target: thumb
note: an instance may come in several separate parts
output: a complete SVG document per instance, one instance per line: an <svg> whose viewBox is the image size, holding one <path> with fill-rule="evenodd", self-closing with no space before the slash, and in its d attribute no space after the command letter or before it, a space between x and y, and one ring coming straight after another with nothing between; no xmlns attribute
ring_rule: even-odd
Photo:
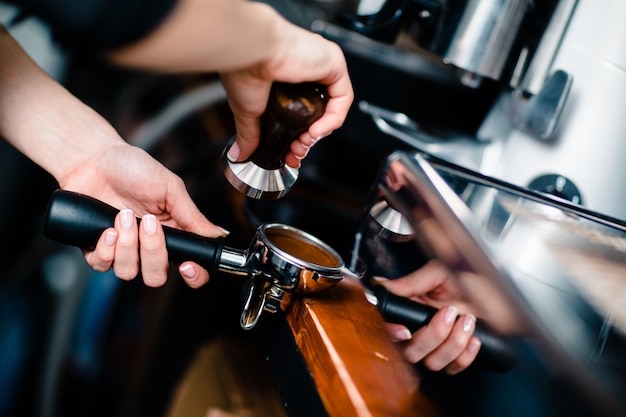
<svg viewBox="0 0 626 417"><path fill-rule="evenodd" d="M412 272L405 276L390 280L384 279L376 279L376 281L385 286L386 289L395 294L408 298L417 298L437 289L450 277L450 271L442 264L436 260L432 260L417 270Z"/></svg>
<svg viewBox="0 0 626 417"><path fill-rule="evenodd" d="M239 162L247 160L258 147L260 135L260 118L251 116L235 115L236 139L230 148L227 155L230 160L234 162Z"/></svg>
<svg viewBox="0 0 626 417"><path fill-rule="evenodd" d="M175 193L169 201L174 201L169 209L171 217L174 223L174 226L186 231L197 234L202 236L214 238L227 236L230 232L222 227L216 225L207 219L194 203L184 187L182 187L182 191Z"/></svg>
<svg viewBox="0 0 626 417"><path fill-rule="evenodd" d="M409 297L413 295L413 288L411 287L411 283L406 277L393 279L390 279L382 277L372 277L373 284L383 286L387 290L392 293L404 297Z"/></svg>

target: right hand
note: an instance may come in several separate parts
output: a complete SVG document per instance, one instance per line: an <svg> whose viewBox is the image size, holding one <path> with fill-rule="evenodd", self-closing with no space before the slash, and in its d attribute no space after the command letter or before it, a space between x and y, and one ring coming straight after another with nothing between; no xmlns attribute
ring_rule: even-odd
<svg viewBox="0 0 626 417"><path fill-rule="evenodd" d="M353 101L354 95L344 55L338 45L316 34L285 22L284 27L284 36L279 37L271 55L268 60L240 70L221 73L222 81L227 92L229 104L234 114L237 137L236 147L229 156L235 160L244 160L249 157L258 145L260 133L260 118L265 109L273 81L293 83L314 82L327 86L329 98L324 115L314 123L293 144L284 161L290 166L296 168L300 166L300 160L306 156L309 150L318 140L329 135L343 124Z"/></svg>

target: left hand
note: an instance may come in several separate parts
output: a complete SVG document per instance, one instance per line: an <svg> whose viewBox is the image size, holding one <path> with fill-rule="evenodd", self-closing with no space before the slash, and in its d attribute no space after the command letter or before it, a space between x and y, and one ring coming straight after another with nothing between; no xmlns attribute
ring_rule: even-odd
<svg viewBox="0 0 626 417"><path fill-rule="evenodd" d="M168 261L162 224L208 237L224 236L227 232L206 219L193 202L180 178L162 165L143 150L120 141L108 146L79 165L59 181L62 189L83 193L103 201L121 210L116 218L114 226L104 231L94 251L85 251L86 261L97 271L105 271L111 268L120 279L129 280L135 278L140 270L145 284L154 287L163 285L167 278ZM179 270L188 285L194 288L204 285L210 279L207 270L192 262L181 263ZM143 218L137 226L136 216Z"/></svg>

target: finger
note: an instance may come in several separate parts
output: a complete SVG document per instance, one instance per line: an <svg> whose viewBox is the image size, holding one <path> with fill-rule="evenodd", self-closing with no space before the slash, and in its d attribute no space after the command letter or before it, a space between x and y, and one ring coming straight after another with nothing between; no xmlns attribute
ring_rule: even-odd
<svg viewBox="0 0 626 417"><path fill-rule="evenodd" d="M173 226L181 229L187 231L207 237L223 237L228 235L229 231L210 222L200 211L193 201L187 190L183 181L177 177L172 187L168 187L169 193L167 197L168 204L167 210L171 215L174 222Z"/></svg>
<svg viewBox="0 0 626 417"><path fill-rule="evenodd" d="M409 298L415 298L427 293L436 288L450 278L451 272L440 262L435 260L429 262L417 270L403 277L391 280L386 280L380 283L391 292L397 295Z"/></svg>
<svg viewBox="0 0 626 417"><path fill-rule="evenodd" d="M138 236L138 230L137 222L132 210L125 209L120 211L116 217L115 224L115 228L118 234L117 242L115 248L115 257L113 263L113 269L117 277L124 280L132 280L138 275L139 269Z"/></svg>
<svg viewBox="0 0 626 417"><path fill-rule="evenodd" d="M301 160L305 158L308 153L310 149L310 146L305 145L298 140L296 140L291 143L290 147L290 151L285 157L285 163L290 166L294 168L300 168L301 164Z"/></svg>
<svg viewBox="0 0 626 417"><path fill-rule="evenodd" d="M310 141L304 142L300 140L294 140L290 146L290 151L295 155L301 159L308 153L310 149L315 143L315 141ZM308 134L302 134L304 135L308 137Z"/></svg>
<svg viewBox="0 0 626 417"><path fill-rule="evenodd" d="M452 375L456 374L466 369L473 363L477 356L481 347L481 342L478 338L474 336L470 338L469 342L463 351L451 364L446 367L446 373Z"/></svg>
<svg viewBox="0 0 626 417"><path fill-rule="evenodd" d="M449 306L439 310L431 319L428 324L416 331L411 339L405 346L403 351L406 358L412 363L416 363L422 360L437 349L444 343L455 325L455 321L458 315L458 309L454 306ZM449 362L442 366L448 365Z"/></svg>
<svg viewBox="0 0 626 417"><path fill-rule="evenodd" d="M445 341L438 346L436 350L431 353L424 358L424 362L425 366L434 371L439 371L447 367L461 356L469 343L475 327L475 316L468 314L459 317ZM453 372L455 367L452 367Z"/></svg>
<svg viewBox="0 0 626 417"><path fill-rule="evenodd" d="M257 148L259 143L261 129L258 117L236 116L235 126L236 134L236 139L229 150L228 155L229 159L234 162L243 161L247 160Z"/></svg>
<svg viewBox="0 0 626 417"><path fill-rule="evenodd" d="M192 262L186 262L181 264L179 268L179 272L186 283L189 287L194 288L198 288L206 284L209 280L209 275L207 271L203 268L196 264Z"/></svg>
<svg viewBox="0 0 626 417"><path fill-rule="evenodd" d="M313 137L308 131L301 134L296 142L301 144L303 148L310 148L324 138L330 135L332 132L329 133L329 134L317 137Z"/></svg>
<svg viewBox="0 0 626 417"><path fill-rule="evenodd" d="M261 125L260 118L266 108L272 83L269 81L238 76L235 74L222 74L222 83L227 93L229 104L234 116L236 135L236 147L232 146L229 153L229 158L235 162L245 160L250 157L258 145L261 131ZM237 158L232 158L236 154Z"/></svg>
<svg viewBox="0 0 626 417"><path fill-rule="evenodd" d="M115 254L115 246L118 235L117 231L113 228L107 228L102 234L98 241L94 250L86 252L85 255L87 262L95 271L102 272L108 271L112 266Z"/></svg>
<svg viewBox="0 0 626 417"><path fill-rule="evenodd" d="M293 153L288 153L285 157L285 164L293 168L298 169L301 167L301 160L304 158L295 156Z"/></svg>
<svg viewBox="0 0 626 417"><path fill-rule="evenodd" d="M341 127L345 121L347 115L351 105L352 105L354 97L351 87L346 91L341 91L339 96L331 97L328 102L324 113L321 118L320 118L309 126L308 133L316 141L328 136L334 131ZM339 88L343 90L343 86Z"/></svg>
<svg viewBox="0 0 626 417"><path fill-rule="evenodd" d="M149 214L145 214L139 226L140 257L141 261L141 270L144 283L150 287L158 287L164 285L167 279L168 262L165 238L162 227L156 216Z"/></svg>
<svg viewBox="0 0 626 417"><path fill-rule="evenodd" d="M412 335L410 331L405 326L397 324L390 323L386 323L385 325L389 334L394 342L404 342L411 339Z"/></svg>
<svg viewBox="0 0 626 417"><path fill-rule="evenodd" d="M315 138L320 138L326 136L338 128L343 124L352 104L354 100L354 92L349 75L344 65L345 61L341 59L339 64L332 73L320 80L321 83L327 85L327 90L329 98L323 116L315 122L309 128L309 133ZM344 54L335 43L332 47L336 48L337 56Z"/></svg>

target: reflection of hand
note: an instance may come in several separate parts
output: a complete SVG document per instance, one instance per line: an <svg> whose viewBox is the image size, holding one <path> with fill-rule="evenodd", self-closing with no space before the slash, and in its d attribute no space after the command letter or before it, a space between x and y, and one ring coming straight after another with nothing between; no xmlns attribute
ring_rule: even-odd
<svg viewBox="0 0 626 417"><path fill-rule="evenodd" d="M191 199L182 180L142 150L118 141L84 161L60 181L62 188L92 196L122 210L117 216L113 227L104 231L94 251L85 252L86 261L97 271L106 271L112 267L118 278L129 280L138 275L140 268L145 285L156 287L164 284L167 277L168 263L162 224L210 237L224 236L224 230L214 225L203 216ZM209 278L207 271L195 263L185 262L178 269L189 286L196 288L207 282ZM142 216L142 221L138 226L135 216Z"/></svg>
<svg viewBox="0 0 626 417"><path fill-rule="evenodd" d="M480 347L480 340L472 335L475 327L476 318L472 313L471 303L462 296L462 292L456 285L449 271L442 264L432 261L420 269L406 276L396 279L379 281L391 292L440 309L424 327L411 334L405 326L391 323L387 325L393 338L401 344L404 355L412 363L422 362L428 369L435 371L443 370L449 374L455 374L464 370L475 360Z"/></svg>

